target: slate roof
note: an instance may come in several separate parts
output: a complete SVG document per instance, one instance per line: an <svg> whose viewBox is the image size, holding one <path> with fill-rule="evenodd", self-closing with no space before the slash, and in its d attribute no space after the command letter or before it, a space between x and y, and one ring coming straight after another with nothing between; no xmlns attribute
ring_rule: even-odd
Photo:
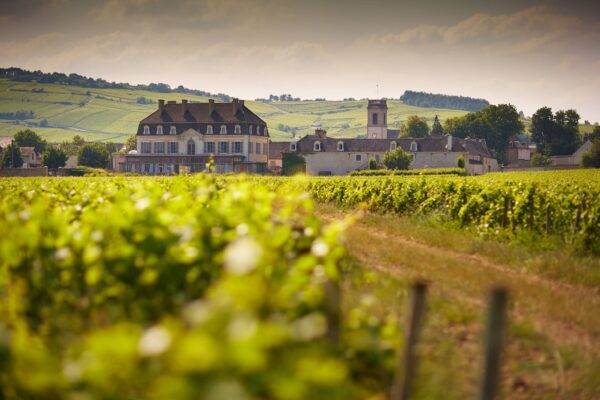
<svg viewBox="0 0 600 400"><path fill-rule="evenodd" d="M297 151L301 153L314 153L314 143L318 140L321 144L321 152L338 152L338 142L344 143L344 152L385 152L389 151L391 142L394 142L405 151L410 152L412 142L417 143L417 152L446 152L449 136L431 136L423 138L372 139L349 139L325 137L314 135L307 135L299 140L297 146ZM487 157L493 157L484 140L470 139L464 139L452 137L452 152L466 152L472 155Z"/></svg>
<svg viewBox="0 0 600 400"><path fill-rule="evenodd" d="M215 133L218 133L218 129L217 124L236 125L240 125L244 134L248 134L247 125L257 125L263 127L268 126L265 122L247 107L245 105L243 100L234 99L231 103L178 103L170 101L163 105L161 113L160 104L158 109L140 121L138 128L138 134L143 133L143 126L147 125L151 127L151 134L155 132L152 128L158 125L163 125L164 134L168 134L171 126L177 127L177 133L180 133L190 128L202 128L197 131L205 132L206 125L211 124L215 124ZM228 131L232 130L228 125ZM212 112L209 112L212 107Z"/></svg>

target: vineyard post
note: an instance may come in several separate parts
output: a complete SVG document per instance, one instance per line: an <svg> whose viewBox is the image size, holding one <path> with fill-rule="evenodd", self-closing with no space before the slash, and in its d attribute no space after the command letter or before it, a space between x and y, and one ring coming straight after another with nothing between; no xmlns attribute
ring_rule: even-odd
<svg viewBox="0 0 600 400"><path fill-rule="evenodd" d="M341 294L339 282L337 281L328 280L325 285L325 304L327 324L327 337L332 344L337 345L339 342L341 315Z"/></svg>
<svg viewBox="0 0 600 400"><path fill-rule="evenodd" d="M502 346L502 341L505 322L505 311L507 303L507 290L498 286L491 291L488 317L486 327L484 347L483 374L480 396L480 400L492 400L496 398L498 390L498 384L500 372L500 358Z"/></svg>
<svg viewBox="0 0 600 400"><path fill-rule="evenodd" d="M391 400L406 400L409 398L412 381L416 370L415 348L417 343L425 304L426 283L422 282L415 282L411 288L410 310L407 316L406 333L404 344L404 349L402 356L398 356L394 379L391 390L390 397Z"/></svg>

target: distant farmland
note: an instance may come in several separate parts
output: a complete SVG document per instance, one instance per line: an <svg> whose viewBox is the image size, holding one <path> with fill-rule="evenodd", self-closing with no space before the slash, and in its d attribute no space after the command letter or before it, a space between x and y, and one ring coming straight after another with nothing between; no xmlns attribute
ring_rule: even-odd
<svg viewBox="0 0 600 400"><path fill-rule="evenodd" d="M136 131L138 122L157 107L155 103L160 98L179 101L183 98L193 101L208 101L207 97L184 95L176 93L161 93L137 90L117 89L91 89L65 85L25 83L0 79L0 114L31 110L34 114L33 118L18 121L5 119L0 119L0 136L11 136L28 125L51 142L61 142L70 139L77 134L91 141L121 142ZM299 135L305 135L316 127L323 127L330 135L338 137L355 137L365 133L367 120L366 115L366 101L277 102L273 103L264 103L248 101L247 105L268 123L271 135L274 140L284 140L291 137L293 130ZM464 111L424 108L405 105L399 101L388 101L390 128L396 128L410 115L414 114L422 116L432 121L436 113L443 120L449 117L464 115ZM138 104L137 99L141 96L155 104ZM47 123L47 127L39 126L44 119Z"/></svg>

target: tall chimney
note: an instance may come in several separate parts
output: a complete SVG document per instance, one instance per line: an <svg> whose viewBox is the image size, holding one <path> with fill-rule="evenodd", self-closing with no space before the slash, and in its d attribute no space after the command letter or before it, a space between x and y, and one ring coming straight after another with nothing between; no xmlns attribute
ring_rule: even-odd
<svg viewBox="0 0 600 400"><path fill-rule="evenodd" d="M239 100L239 109L242 110L244 106L244 100Z"/></svg>
<svg viewBox="0 0 600 400"><path fill-rule="evenodd" d="M186 99L182 99L182 113L185 114L187 110L187 106L188 102Z"/></svg>
<svg viewBox="0 0 600 400"><path fill-rule="evenodd" d="M165 100L163 99L159 99L158 102L159 112L162 113L164 109Z"/></svg>
<svg viewBox="0 0 600 400"><path fill-rule="evenodd" d="M214 110L214 99L209 99L208 106L208 112L209 116L212 115L212 114Z"/></svg>
<svg viewBox="0 0 600 400"><path fill-rule="evenodd" d="M239 103L237 98L235 98L232 100L233 114L233 115L237 114L237 113L239 109Z"/></svg>
<svg viewBox="0 0 600 400"><path fill-rule="evenodd" d="M448 142L446 148L447 146L447 151L452 152L453 140L453 139L452 135L448 135Z"/></svg>

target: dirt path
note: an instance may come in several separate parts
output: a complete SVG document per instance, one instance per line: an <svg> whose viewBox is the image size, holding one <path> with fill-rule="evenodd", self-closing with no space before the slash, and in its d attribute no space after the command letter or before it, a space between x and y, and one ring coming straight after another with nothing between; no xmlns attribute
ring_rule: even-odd
<svg viewBox="0 0 600 400"><path fill-rule="evenodd" d="M421 240L417 240L390 226L376 223L381 216L366 215L353 224L345 234L348 251L363 264L387 272L404 280L425 279L432 283L432 290L444 296L457 299L481 307L485 300L486 293L494 284L509 287L511 299L511 317L532 325L536 331L543 332L556 346L571 345L596 355L600 354L600 295L597 289L560 282L493 262L481 256L463 253L455 250L431 245ZM318 212L321 217L330 221L343 218L348 215L329 207L321 207Z"/></svg>

